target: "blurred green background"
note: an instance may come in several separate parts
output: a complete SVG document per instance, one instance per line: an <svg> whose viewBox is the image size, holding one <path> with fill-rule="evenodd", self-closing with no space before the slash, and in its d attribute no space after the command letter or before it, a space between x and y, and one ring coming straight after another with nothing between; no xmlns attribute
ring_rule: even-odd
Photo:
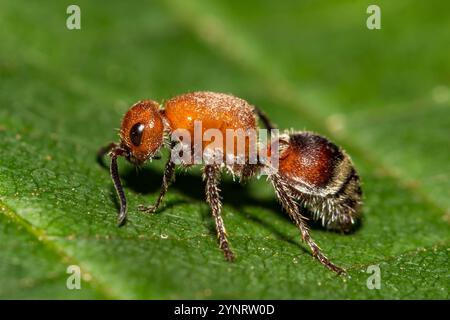
<svg viewBox="0 0 450 320"><path fill-rule="evenodd" d="M446 1L234 1L191 1L169 0L129 2L115 1L75 1L81 7L81 30L66 29L66 9L73 1L0 1L0 298L253 298L300 299L449 298L450 172L450 3ZM121 117L130 104L145 98L161 101L194 89L233 93L262 108L282 128L315 130L343 146L352 157L361 176L365 198L363 225L356 233L346 236L314 228L312 235L333 261L349 270L349 277L337 277L313 260L294 225L283 215L265 178L242 187L228 179L223 183L224 219L238 262L226 263L216 243L214 224L204 199L200 172L182 173L170 191L159 214L148 216L137 212L136 205L151 202L157 197L164 161L155 161L139 173L123 161L119 164L130 204L129 223L123 228L116 228L117 203L108 172L95 162L95 151L105 143L116 140ZM81 266L82 290L66 289L67 265ZM378 4L381 9L381 30L368 30L366 24L368 4ZM381 267L381 289L369 291L367 283L369 265Z"/></svg>

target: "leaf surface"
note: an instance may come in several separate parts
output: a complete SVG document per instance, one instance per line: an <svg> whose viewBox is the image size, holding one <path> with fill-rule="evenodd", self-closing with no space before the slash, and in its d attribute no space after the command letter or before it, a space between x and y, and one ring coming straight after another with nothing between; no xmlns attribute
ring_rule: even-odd
<svg viewBox="0 0 450 320"><path fill-rule="evenodd" d="M281 6L272 1L215 1L149 1L134 7L121 3L78 1L82 14L82 30L70 31L65 28L66 8L64 3L14 1L0 3L0 151L0 278L0 298L269 298L288 299L435 298L448 299L449 282L450 186L449 171L450 79L448 3L435 1L426 5L416 1L381 1L383 29L370 32L365 26L367 2L297 1ZM200 171L180 172L158 215L146 215L135 210L138 204L153 202L158 194L164 161L152 161L140 173L124 161L119 163L129 202L129 224L116 228L117 201L108 172L94 161L97 148L116 139L121 116L133 102L146 98L162 101L178 94L196 90L231 92L264 109L281 128L310 129L327 136L349 151L362 178L365 197L363 225L352 235L342 235L315 228L311 234L331 259L349 270L349 277L337 277L314 261L295 228L278 206L270 186L262 179L242 186L227 178L223 181L224 217L232 246L238 257L237 263L227 264L217 246L214 225L204 198ZM82 290L66 289L67 265L80 265L83 275ZM378 264L381 271L381 290L367 289L367 267Z"/></svg>

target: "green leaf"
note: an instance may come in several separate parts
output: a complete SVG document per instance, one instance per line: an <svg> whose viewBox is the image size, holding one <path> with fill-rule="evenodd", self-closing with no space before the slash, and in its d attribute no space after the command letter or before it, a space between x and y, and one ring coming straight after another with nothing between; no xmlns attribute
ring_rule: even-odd
<svg viewBox="0 0 450 320"><path fill-rule="evenodd" d="M370 31L365 27L367 2L295 1L281 5L271 1L150 1L134 7L120 3L81 1L82 30L67 30L65 24L67 3L13 1L0 3L0 151L0 298L319 298L323 299L410 298L449 298L450 171L449 132L450 125L449 50L450 23L446 15L450 8L444 1L377 1L382 11L382 30ZM350 153L362 178L365 197L363 226L352 235L342 235L313 228L313 237L332 260L350 271L348 277L337 277L311 258L295 227L282 212L269 185L263 178L242 187L227 177L222 184L224 203L223 213L232 246L239 259L227 264L217 246L214 225L204 198L200 171L180 172L158 215L145 215L135 210L138 204L149 204L157 197L164 161L153 161L139 173L122 159L119 164L130 206L128 225L116 227L117 201L108 172L94 161L98 147L117 139L116 129L129 105L143 98L162 100L192 90L209 90L235 93L266 111L281 128L311 129L330 137ZM79 265L82 275L82 290L67 290L68 265ZM380 266L382 288L371 290L367 287L369 265Z"/></svg>

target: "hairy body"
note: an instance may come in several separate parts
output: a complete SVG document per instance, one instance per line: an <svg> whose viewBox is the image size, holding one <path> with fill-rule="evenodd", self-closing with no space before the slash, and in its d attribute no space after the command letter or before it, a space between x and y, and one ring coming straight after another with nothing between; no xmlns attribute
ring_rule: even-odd
<svg viewBox="0 0 450 320"><path fill-rule="evenodd" d="M279 155L278 170L268 170L268 177L282 206L299 229L303 239L310 247L315 258L328 268L338 273L343 273L342 269L333 264L323 253L311 237L306 221L305 207L313 213L313 218L321 221L325 228L347 232L351 231L360 215L361 199L362 194L358 175L350 158L344 151L322 136L308 132L294 132L272 137L272 142L276 139L276 150ZM268 130L275 127L264 113L244 100L227 94L208 92L193 92L170 99L162 106L152 100L144 100L132 106L123 119L120 134L121 140L119 144L112 143L100 151L101 156L108 152L111 156L111 175L121 203L119 218L119 225L124 224L127 213L126 198L118 176L117 157L123 156L136 165L140 165L157 154L167 136L171 139L180 128L195 136L195 123L200 122L202 136L210 129L214 129L221 133L224 138L220 145L224 151L229 139L237 139L226 134L228 130L244 132L251 130L256 130L258 117ZM255 142L245 136L245 164L229 166L213 163L203 163L206 200L210 206L215 221L219 244L227 260L234 261L234 255L230 247L221 213L222 206L219 190L221 172L225 168L234 175L247 180L272 165L261 161L249 163L249 151ZM156 212L174 177L176 164L170 157L166 164L160 194L153 206L138 206L141 211ZM176 145L182 141L172 139L169 148L174 149ZM233 148L229 153L237 157L237 149ZM203 147L207 149L210 141L202 141ZM190 140L188 147L194 149L194 143ZM269 148L268 154L275 151Z"/></svg>

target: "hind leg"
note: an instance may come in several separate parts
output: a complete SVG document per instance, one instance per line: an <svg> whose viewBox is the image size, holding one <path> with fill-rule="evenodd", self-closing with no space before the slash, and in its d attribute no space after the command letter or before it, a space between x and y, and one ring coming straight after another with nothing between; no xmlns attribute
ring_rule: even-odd
<svg viewBox="0 0 450 320"><path fill-rule="evenodd" d="M254 106L254 108L259 118L264 125L267 130L269 130L276 129L277 127L269 118L265 112L258 108L259 107Z"/></svg>
<svg viewBox="0 0 450 320"><path fill-rule="evenodd" d="M312 251L313 256L323 265L334 272L338 274L345 273L345 270L337 266L330 261L322 252L320 248L314 241L311 237L309 230L305 222L305 218L300 214L298 206L294 198L292 193L289 189L288 185L284 182L282 177L277 174L273 174L270 178L278 198L283 207L290 217L295 223L299 229L303 240L308 244Z"/></svg>

